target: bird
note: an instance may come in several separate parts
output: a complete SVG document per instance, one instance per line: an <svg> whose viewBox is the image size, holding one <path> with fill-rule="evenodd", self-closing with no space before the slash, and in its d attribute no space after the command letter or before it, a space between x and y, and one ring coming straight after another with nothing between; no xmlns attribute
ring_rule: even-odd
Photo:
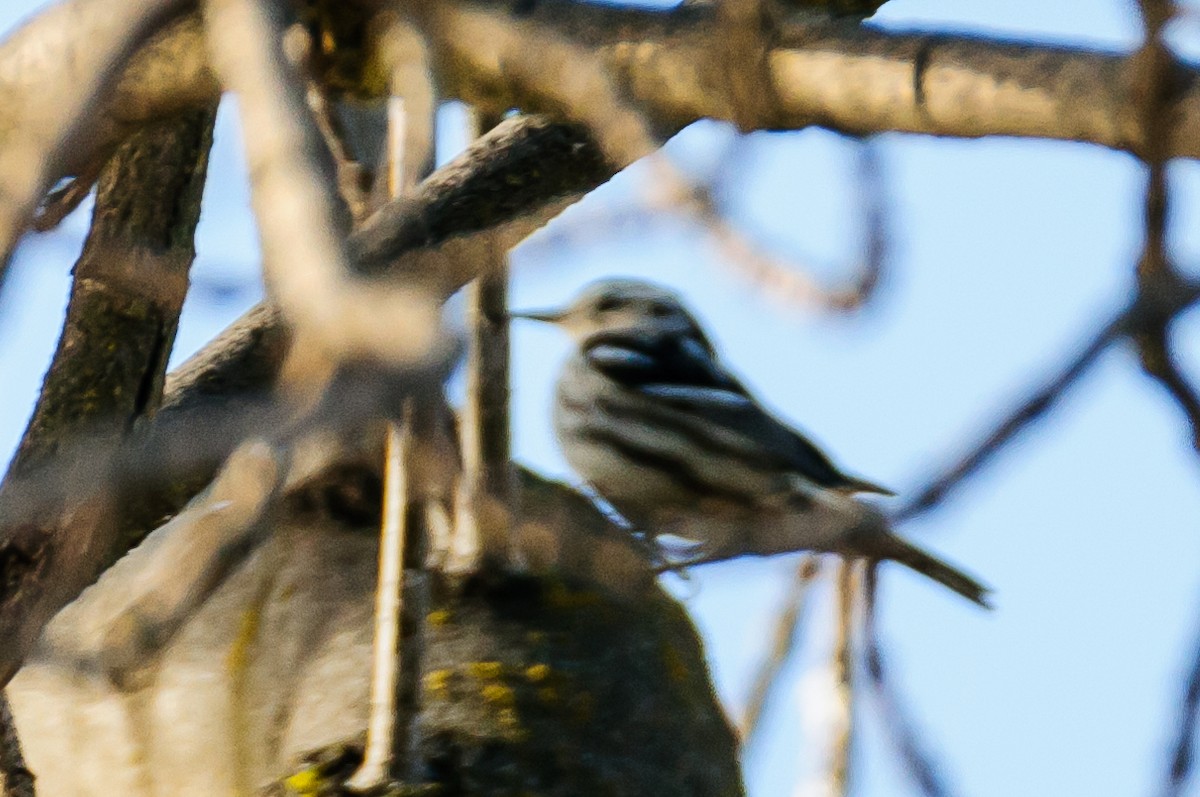
<svg viewBox="0 0 1200 797"><path fill-rule="evenodd" d="M589 487L636 529L655 539L665 534L699 543L702 561L803 550L838 553L848 557L895 561L988 608L989 589L967 574L893 533L886 514L860 494L894 495L888 488L842 470L808 438L771 414L723 364L703 327L670 289L648 281L613 278L590 284L564 309L510 313L510 317L552 324L568 334L575 346L558 376L553 414L554 431L567 462Z"/></svg>

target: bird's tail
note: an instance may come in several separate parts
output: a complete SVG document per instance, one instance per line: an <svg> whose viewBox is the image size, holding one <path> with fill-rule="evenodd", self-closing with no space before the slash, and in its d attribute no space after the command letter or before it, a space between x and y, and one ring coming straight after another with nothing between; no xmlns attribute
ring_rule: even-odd
<svg viewBox="0 0 1200 797"><path fill-rule="evenodd" d="M990 589L965 573L918 547L897 536L889 534L871 540L871 544L862 553L873 558L893 560L939 583L971 601L985 608L992 608L988 598Z"/></svg>

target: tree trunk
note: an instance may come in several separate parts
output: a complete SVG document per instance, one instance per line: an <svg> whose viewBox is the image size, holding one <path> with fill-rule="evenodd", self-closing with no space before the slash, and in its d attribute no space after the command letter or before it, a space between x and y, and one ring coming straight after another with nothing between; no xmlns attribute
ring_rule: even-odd
<svg viewBox="0 0 1200 797"><path fill-rule="evenodd" d="M117 618L106 613L152 563L162 532L155 533L52 622L33 657L8 687L14 714L41 797L71 794L185 795L248 794L281 779L283 793L336 793L338 778L353 771L366 728L378 528L343 508L352 480L289 499L267 542L253 552L152 660L137 662L137 673L113 671L101 641ZM556 567L527 575L496 575L440 589L427 621L421 740L426 785L437 784L438 795L742 795L736 740L713 694L698 635L682 608L633 565L625 576L613 557L572 570L568 564L601 549L619 533L577 494L527 474L522 485L524 538L549 531L566 542L577 536L575 551L561 547ZM359 477L369 493L378 483Z"/></svg>

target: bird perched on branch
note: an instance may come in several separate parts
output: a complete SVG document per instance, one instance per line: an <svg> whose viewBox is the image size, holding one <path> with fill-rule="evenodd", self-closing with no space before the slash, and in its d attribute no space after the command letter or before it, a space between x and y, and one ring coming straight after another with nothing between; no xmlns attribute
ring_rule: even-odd
<svg viewBox="0 0 1200 797"><path fill-rule="evenodd" d="M721 363L703 329L670 291L654 284L631 280L607 280L590 286L565 310L517 313L512 316L551 323L570 334L577 346L559 377L554 415L557 438L571 467L633 525L654 536L669 534L701 542L703 560L809 549L899 562L985 607L987 589L969 576L893 534L883 512L854 496L858 493L892 494L880 485L842 472L812 442L768 413Z"/></svg>

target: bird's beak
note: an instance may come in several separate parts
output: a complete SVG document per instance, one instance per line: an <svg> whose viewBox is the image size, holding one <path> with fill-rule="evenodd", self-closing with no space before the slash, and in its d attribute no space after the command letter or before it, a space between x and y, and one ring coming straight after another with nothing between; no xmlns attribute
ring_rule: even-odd
<svg viewBox="0 0 1200 797"><path fill-rule="evenodd" d="M564 310L544 310L541 311L510 312L507 316L511 319L525 319L554 324L560 322L568 313Z"/></svg>

